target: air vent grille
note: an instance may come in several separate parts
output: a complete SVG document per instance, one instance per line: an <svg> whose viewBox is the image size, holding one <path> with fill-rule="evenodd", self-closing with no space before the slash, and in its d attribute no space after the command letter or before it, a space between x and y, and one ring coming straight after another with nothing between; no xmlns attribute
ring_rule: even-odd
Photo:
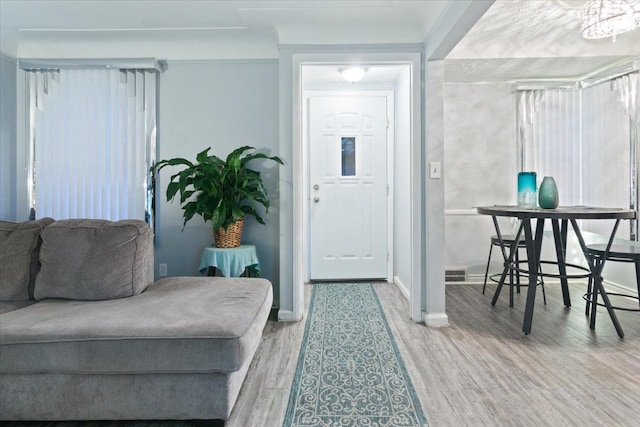
<svg viewBox="0 0 640 427"><path fill-rule="evenodd" d="M449 270L445 270L445 282L466 282L467 280L467 270L465 269L447 269Z"/></svg>

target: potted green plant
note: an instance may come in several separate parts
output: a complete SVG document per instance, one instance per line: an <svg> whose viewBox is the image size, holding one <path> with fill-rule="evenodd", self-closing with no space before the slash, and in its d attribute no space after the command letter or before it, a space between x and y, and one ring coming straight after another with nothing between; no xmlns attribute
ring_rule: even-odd
<svg viewBox="0 0 640 427"><path fill-rule="evenodd" d="M276 156L269 156L256 152L254 147L244 146L231 152L225 160L209 153L210 147L196 155L195 163L183 158L176 158L157 162L153 169L156 173L167 166L185 166L181 171L171 176L166 192L167 201L171 201L179 193L184 221L183 226L197 214L206 222L210 221L214 232L214 239L217 247L235 247L240 245L242 229L245 215L253 215L260 224L265 224L263 219L256 210L257 203L265 207L265 213L269 210L270 203L259 172L247 166L252 160L261 159L271 160L284 166L283 160Z"/></svg>

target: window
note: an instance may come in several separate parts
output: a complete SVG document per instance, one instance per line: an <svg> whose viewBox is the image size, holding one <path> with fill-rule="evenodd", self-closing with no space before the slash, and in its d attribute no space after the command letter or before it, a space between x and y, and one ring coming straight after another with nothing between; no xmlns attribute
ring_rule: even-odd
<svg viewBox="0 0 640 427"><path fill-rule="evenodd" d="M356 176L356 137L341 137L341 154L342 176Z"/></svg>
<svg viewBox="0 0 640 427"><path fill-rule="evenodd" d="M638 127L639 121L637 103L640 98L638 84L638 72L632 72L622 76L594 83L584 82L571 88L518 91L518 142L519 168L523 171L537 171L539 184L545 175L554 177L558 185L561 205L582 205L616 207L637 209L635 152L638 142ZM583 230L605 235L610 232L611 225L605 221L584 221L582 225ZM637 226L634 220L629 228L618 230L617 237L637 240Z"/></svg>
<svg viewBox="0 0 640 427"><path fill-rule="evenodd" d="M33 217L74 218L97 218L115 220L128 218L143 219L153 225L152 197L149 170L155 158L156 122L156 69L102 68L62 68L46 69L29 67L26 71L29 95L29 137L31 161L29 198Z"/></svg>

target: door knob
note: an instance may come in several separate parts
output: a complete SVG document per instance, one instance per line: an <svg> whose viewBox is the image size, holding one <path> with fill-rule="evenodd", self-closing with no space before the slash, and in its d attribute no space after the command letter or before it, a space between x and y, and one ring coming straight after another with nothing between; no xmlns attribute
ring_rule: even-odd
<svg viewBox="0 0 640 427"><path fill-rule="evenodd" d="M320 202L318 201L320 200L318 196L317 196L313 198L313 201L316 203Z"/></svg>

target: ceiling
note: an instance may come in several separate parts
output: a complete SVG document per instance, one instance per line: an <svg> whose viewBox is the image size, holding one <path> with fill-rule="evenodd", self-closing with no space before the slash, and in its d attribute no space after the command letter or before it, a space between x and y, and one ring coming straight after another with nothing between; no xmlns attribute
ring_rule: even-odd
<svg viewBox="0 0 640 427"><path fill-rule="evenodd" d="M81 38L103 44L107 41L126 42L131 45L142 43L149 49L161 42L168 44L180 43L187 55L197 47L226 45L255 56L256 45L263 50L262 55L277 57L277 44L422 43L448 1L444 0L415 1L403 0L229 0L164 0L160 1L138 0L32 0L26 1L0 0L0 51L22 55L31 55L35 43L72 42Z"/></svg>
<svg viewBox="0 0 640 427"><path fill-rule="evenodd" d="M640 58L640 29L620 35L615 39L586 40L580 34L582 9L587 0L497 0L450 53L445 60L445 76L448 81L481 81L548 80L571 80L587 78L629 63ZM628 0L634 2L636 10L640 14L640 0Z"/></svg>
<svg viewBox="0 0 640 427"><path fill-rule="evenodd" d="M422 43L450 0L253 0L155 0L0 0L0 51L14 57L52 57L72 54L76 57L150 57L180 59L278 58L278 44L353 44ZM640 30L618 36L617 40L585 40L580 35L580 14L586 0L497 0L445 59L445 75L448 82L501 81L578 78L595 74L638 58L640 54ZM367 75L371 78L377 74L373 68ZM326 79L337 78L334 73Z"/></svg>

